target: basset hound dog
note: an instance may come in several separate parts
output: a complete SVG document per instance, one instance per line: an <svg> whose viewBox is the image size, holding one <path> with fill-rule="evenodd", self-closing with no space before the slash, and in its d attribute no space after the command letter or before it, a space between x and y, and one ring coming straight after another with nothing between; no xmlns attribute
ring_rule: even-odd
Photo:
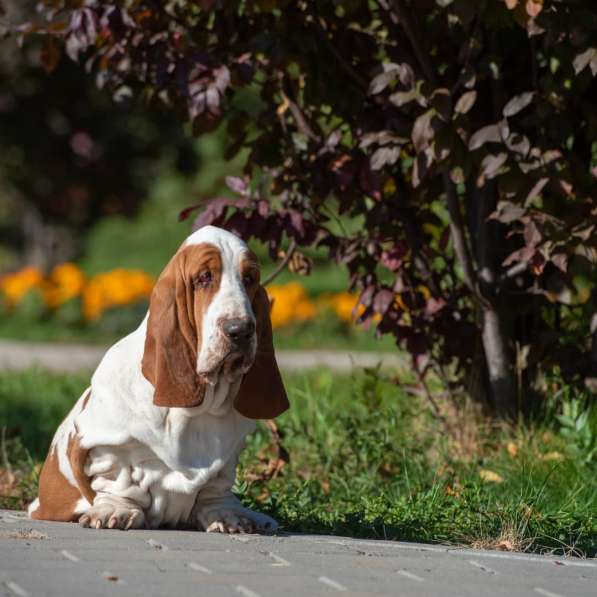
<svg viewBox="0 0 597 597"><path fill-rule="evenodd" d="M41 473L38 498L28 508L32 519L78 522L85 527L126 529L188 526L208 531L231 532L274 531L278 524L272 518L245 508L231 491L245 436L255 428L255 419L273 419L290 406L274 355L269 298L261 285L258 259L238 237L217 227L206 226L190 235L164 269L151 293L148 314L138 328L109 349L91 379L90 385L57 430Z"/></svg>

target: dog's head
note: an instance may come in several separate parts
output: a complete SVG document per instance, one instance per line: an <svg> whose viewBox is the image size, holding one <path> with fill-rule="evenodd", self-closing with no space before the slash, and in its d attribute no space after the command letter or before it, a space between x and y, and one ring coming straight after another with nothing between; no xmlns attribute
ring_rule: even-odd
<svg viewBox="0 0 597 597"><path fill-rule="evenodd" d="M143 375L155 386L154 403L159 406L176 407L193 407L201 404L208 384L213 384L222 376L233 385L242 378L234 406L242 414L251 418L273 418L288 408L288 402L274 354L270 316L270 305L266 292L260 284L260 268L256 257L238 237L224 230L207 226L189 236L161 274L151 295L142 367Z"/></svg>

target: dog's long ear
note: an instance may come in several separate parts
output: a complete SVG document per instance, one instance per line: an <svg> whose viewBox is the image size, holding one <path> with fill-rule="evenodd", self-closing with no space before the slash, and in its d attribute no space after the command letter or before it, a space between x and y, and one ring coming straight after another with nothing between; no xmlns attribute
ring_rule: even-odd
<svg viewBox="0 0 597 597"><path fill-rule="evenodd" d="M255 295L252 306L256 318L257 340L257 349L255 359L251 368L244 376L234 403L235 408L244 416L254 419L270 419L276 417L289 408L289 403L274 353L272 327L270 316L270 303L265 289L260 285Z"/></svg>
<svg viewBox="0 0 597 597"><path fill-rule="evenodd" d="M193 289L191 284L186 281L183 274L184 256L180 253L173 257L157 281L150 298L149 315L142 364L142 373L155 389L153 401L155 405L167 407L192 407L200 405L204 398L206 386L196 372L197 360L198 332L197 327L202 323L194 321L195 313L193 306Z"/></svg>

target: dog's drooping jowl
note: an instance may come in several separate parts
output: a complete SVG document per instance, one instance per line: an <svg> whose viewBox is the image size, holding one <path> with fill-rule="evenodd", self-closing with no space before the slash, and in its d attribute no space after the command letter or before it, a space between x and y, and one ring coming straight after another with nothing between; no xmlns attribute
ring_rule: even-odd
<svg viewBox="0 0 597 597"><path fill-rule="evenodd" d="M57 430L40 476L39 497L28 507L32 519L71 521L96 528L126 528L191 526L208 531L227 532L273 531L277 525L272 518L246 509L231 492L239 455L244 445L244 437L255 428L255 419L275 418L289 407L287 397L274 355L269 300L260 282L260 270L256 257L238 237L209 225L189 236L162 272L152 293L148 313L139 327L108 350L93 376L90 385Z"/></svg>

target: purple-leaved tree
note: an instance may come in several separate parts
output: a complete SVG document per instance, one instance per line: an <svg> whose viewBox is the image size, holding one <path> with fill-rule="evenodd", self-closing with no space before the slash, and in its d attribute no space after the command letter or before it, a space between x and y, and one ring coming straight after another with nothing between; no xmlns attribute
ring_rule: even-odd
<svg viewBox="0 0 597 597"><path fill-rule="evenodd" d="M451 389L466 388L506 417L527 406L538 379L554 373L577 383L595 384L597 365L596 225L597 87L597 17L593 0L377 0L371 1L207 0L162 2L155 0L48 0L44 3L51 26L30 25L23 34L44 33L49 56L60 46L116 95L134 94L175 111L198 134L221 123L228 128L228 156L249 148L244 176L228 180L234 198L201 203L195 225L216 224L268 243L273 257L290 242L290 251L317 244L345 267L365 309L362 320L395 337L397 345L410 353L421 381L433 370Z"/></svg>

